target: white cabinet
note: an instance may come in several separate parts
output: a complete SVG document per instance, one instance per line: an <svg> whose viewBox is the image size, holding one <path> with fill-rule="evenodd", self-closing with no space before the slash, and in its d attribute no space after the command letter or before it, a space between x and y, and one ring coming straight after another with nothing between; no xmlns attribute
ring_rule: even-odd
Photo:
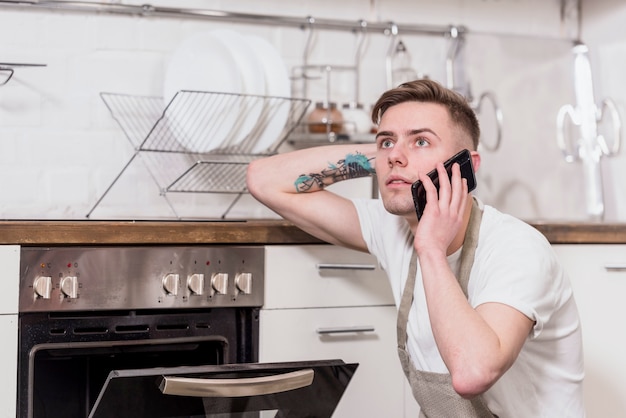
<svg viewBox="0 0 626 418"><path fill-rule="evenodd" d="M19 278L19 246L6 245L0 247L0 281L2 288L0 295L0 335L2 335L2 343L0 347L0 370L4 371L0 380L0 403L4 406L0 412L0 417L16 417L17 382L18 332L18 300Z"/></svg>
<svg viewBox="0 0 626 418"><path fill-rule="evenodd" d="M19 274L20 252L20 247L15 245L2 245L0 248L0 281L2 288L0 295L0 315L17 315L18 311Z"/></svg>
<svg viewBox="0 0 626 418"><path fill-rule="evenodd" d="M623 323L626 318L626 245L553 245L570 276L581 319L583 334L586 376L584 386L587 417L621 418L626 416L626 351L626 328Z"/></svg>
<svg viewBox="0 0 626 418"><path fill-rule="evenodd" d="M308 246L266 246L265 287L265 309L360 306L384 306L394 305L391 289L385 274L379 267L376 259L371 255L331 245L310 245Z"/></svg>
<svg viewBox="0 0 626 418"><path fill-rule="evenodd" d="M260 315L260 362L336 359L340 359L348 363L360 363L358 368L335 412L333 418L374 417L405 417L406 404L410 405L415 401L406 399L405 379L396 353L396 310L387 278L373 256L329 245L309 246L266 246L265 304Z"/></svg>

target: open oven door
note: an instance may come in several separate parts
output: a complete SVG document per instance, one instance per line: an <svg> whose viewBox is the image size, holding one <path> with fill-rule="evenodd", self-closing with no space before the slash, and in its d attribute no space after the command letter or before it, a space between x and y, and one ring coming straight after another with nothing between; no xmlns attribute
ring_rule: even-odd
<svg viewBox="0 0 626 418"><path fill-rule="evenodd" d="M231 364L214 366L177 367L123 370L111 371L90 413L89 418L116 418L122 416L138 418L172 418L176 417L247 418L257 417L262 418L303 418L307 417L330 418L357 368L357 363L347 364L340 360L326 360L305 362Z"/></svg>

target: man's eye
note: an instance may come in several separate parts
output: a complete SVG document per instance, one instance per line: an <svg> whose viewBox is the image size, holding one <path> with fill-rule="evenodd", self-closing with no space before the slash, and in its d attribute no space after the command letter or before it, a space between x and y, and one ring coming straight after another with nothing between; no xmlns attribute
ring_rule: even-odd
<svg viewBox="0 0 626 418"><path fill-rule="evenodd" d="M429 141L423 138L418 138L416 141L416 146L420 147L424 147L429 145Z"/></svg>
<svg viewBox="0 0 626 418"><path fill-rule="evenodd" d="M390 140L386 139L381 141L380 146L382 148L389 148L393 146L393 142Z"/></svg>

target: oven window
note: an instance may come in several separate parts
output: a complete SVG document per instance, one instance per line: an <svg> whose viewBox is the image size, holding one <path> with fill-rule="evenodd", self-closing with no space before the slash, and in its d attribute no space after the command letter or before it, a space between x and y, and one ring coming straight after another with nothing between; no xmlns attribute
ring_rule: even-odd
<svg viewBox="0 0 626 418"><path fill-rule="evenodd" d="M142 369L161 367L212 365L224 364L225 340L212 338L207 340L191 341L187 339L181 341L169 340L165 342L152 341L148 344L126 343L118 343L99 346L91 344L86 346L79 343L60 348L37 348L33 357L33 418L59 417L70 418L83 418L88 416L111 370Z"/></svg>
<svg viewBox="0 0 626 418"><path fill-rule="evenodd" d="M210 310L165 310L82 312L24 313L19 316L18 403L18 418L58 417L69 418L86 418L110 372L116 370L190 366L218 366L224 364L258 362L258 308L221 308Z"/></svg>

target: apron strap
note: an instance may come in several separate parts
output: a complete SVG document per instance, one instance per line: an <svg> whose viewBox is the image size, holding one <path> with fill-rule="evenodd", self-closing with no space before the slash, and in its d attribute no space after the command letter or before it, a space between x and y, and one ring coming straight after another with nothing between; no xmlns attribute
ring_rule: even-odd
<svg viewBox="0 0 626 418"><path fill-rule="evenodd" d="M478 204L474 198L472 201L472 208L461 252L459 270L457 276L460 285L467 299L468 293L467 289L471 270L474 262L476 249L478 244L478 240L481 220L482 220L482 211L478 206Z"/></svg>

